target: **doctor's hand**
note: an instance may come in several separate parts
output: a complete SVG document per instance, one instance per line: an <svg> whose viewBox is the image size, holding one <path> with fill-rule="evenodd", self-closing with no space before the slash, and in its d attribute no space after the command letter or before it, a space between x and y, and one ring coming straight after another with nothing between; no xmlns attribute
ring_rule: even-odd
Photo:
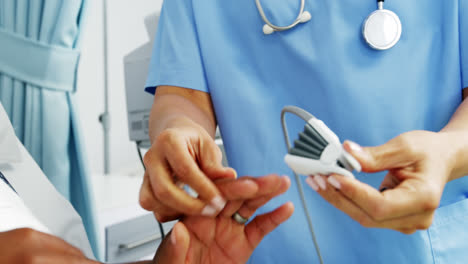
<svg viewBox="0 0 468 264"><path fill-rule="evenodd" d="M140 204L144 209L154 212L155 216L161 223L179 218L183 215L193 215L216 216L224 207L227 201L212 181L219 179L236 179L236 172L231 168L222 167L222 155L221 151L212 138L202 126L187 118L175 118L169 128L161 132L144 157L146 168L144 179L140 192ZM181 188L186 184L199 194L197 199L189 195Z"/></svg>
<svg viewBox="0 0 468 264"><path fill-rule="evenodd" d="M252 216L258 208L277 196L285 192L290 186L289 178L272 175L255 179L251 178L244 178L254 181L258 186L258 191L251 194L249 199L236 199L229 201L225 208L216 218L200 216L187 216L175 225L171 232L162 243L155 257L155 263L194 264L245 263L264 236L273 230L291 216L294 209L292 203L286 203L273 211L265 214L256 216L252 221L245 225L239 223L232 219L232 215L236 212L247 219Z"/></svg>
<svg viewBox="0 0 468 264"><path fill-rule="evenodd" d="M365 227L373 227L393 229L406 234L429 228L433 220L434 213L439 204L445 185L453 176L454 152L450 149L453 144L453 136L448 133L436 133L424 131L413 131L401 135L380 146L362 148L353 142L345 142L343 147L361 163L364 172L375 172L387 170L387 174L378 190L357 180L337 175L333 175L327 178L322 176L313 176L307 179L310 186L318 191L322 197Z"/></svg>

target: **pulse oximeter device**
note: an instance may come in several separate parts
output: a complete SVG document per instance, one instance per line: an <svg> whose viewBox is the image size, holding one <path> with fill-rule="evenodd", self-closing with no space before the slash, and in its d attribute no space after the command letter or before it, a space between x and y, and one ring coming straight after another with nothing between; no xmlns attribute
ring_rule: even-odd
<svg viewBox="0 0 468 264"><path fill-rule="evenodd" d="M358 161L345 150L337 135L325 125L325 123L303 109L293 106L286 106L282 111L281 117L282 121L283 129L288 150L288 154L285 155L284 159L286 163L295 173L306 176L315 175L324 175L337 174L352 178L354 178L353 171L361 172L361 166ZM292 146L290 143L285 118L285 113L291 113L303 119L306 123L302 132L299 133Z"/></svg>

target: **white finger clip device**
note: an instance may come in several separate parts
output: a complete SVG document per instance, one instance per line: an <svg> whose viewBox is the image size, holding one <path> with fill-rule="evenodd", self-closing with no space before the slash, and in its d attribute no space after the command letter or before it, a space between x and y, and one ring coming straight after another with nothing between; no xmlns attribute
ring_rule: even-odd
<svg viewBox="0 0 468 264"><path fill-rule="evenodd" d="M281 119L282 119L283 130L288 150L288 153L284 159L287 164L295 173L308 176L318 174L322 175L339 174L347 177L354 178L353 171L361 172L361 166L357 160L345 151L337 135L326 126L324 122L318 119L303 109L293 106L286 106L282 111ZM291 113L296 115L306 121L303 132L300 132L292 147L291 146L286 125L285 118L285 113Z"/></svg>

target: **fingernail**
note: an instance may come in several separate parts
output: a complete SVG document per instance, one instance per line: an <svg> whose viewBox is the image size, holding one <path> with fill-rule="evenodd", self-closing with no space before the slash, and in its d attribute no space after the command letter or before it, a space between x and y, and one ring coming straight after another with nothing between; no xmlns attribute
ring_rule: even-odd
<svg viewBox="0 0 468 264"><path fill-rule="evenodd" d="M314 178L314 179L319 186L322 190L326 190L326 187L327 185L323 177L319 175L315 175Z"/></svg>
<svg viewBox="0 0 468 264"><path fill-rule="evenodd" d="M204 207L201 213L204 216L215 216L217 212L216 208L212 207L214 206L208 205Z"/></svg>
<svg viewBox="0 0 468 264"><path fill-rule="evenodd" d="M177 241L176 236L175 232L176 234L176 229L178 228L173 228L171 233L171 237L170 240L171 238L171 243L174 245L176 245Z"/></svg>
<svg viewBox="0 0 468 264"><path fill-rule="evenodd" d="M329 176L327 180L331 185L337 189L340 189L341 187L341 185L339 181L333 176Z"/></svg>
<svg viewBox="0 0 468 264"><path fill-rule="evenodd" d="M351 141L347 141L350 148L353 152L361 154L365 154L365 153L362 147L356 143Z"/></svg>
<svg viewBox="0 0 468 264"><path fill-rule="evenodd" d="M306 180L306 182L313 190L318 191L319 187L312 177L307 177Z"/></svg>
<svg viewBox="0 0 468 264"><path fill-rule="evenodd" d="M224 167L225 171L231 173L232 173L233 178L236 179L237 179L238 175L237 176L237 171L234 169L230 167Z"/></svg>
<svg viewBox="0 0 468 264"><path fill-rule="evenodd" d="M250 179L243 179L241 180L244 185L248 185L257 186L257 183L254 181Z"/></svg>
<svg viewBox="0 0 468 264"><path fill-rule="evenodd" d="M290 177L286 175L283 175L282 178L282 179L286 180L289 184L290 182Z"/></svg>
<svg viewBox="0 0 468 264"><path fill-rule="evenodd" d="M237 179L238 175L237 176L237 171L234 169L232 169L232 170L234 174L234 178Z"/></svg>
<svg viewBox="0 0 468 264"><path fill-rule="evenodd" d="M226 204L226 200L224 199L220 196L217 196L211 200L211 205L216 209L219 211L223 210Z"/></svg>

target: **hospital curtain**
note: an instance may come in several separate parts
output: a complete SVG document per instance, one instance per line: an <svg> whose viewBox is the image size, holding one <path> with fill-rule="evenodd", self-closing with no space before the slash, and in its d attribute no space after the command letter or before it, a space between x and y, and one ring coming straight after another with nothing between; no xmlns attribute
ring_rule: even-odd
<svg viewBox="0 0 468 264"><path fill-rule="evenodd" d="M0 99L11 120L17 135L59 192L69 199L82 218L95 254L98 257L96 231L91 192L78 121L74 93L76 89L77 68L80 54L79 49L83 24L87 11L86 0L0 0Z"/></svg>

